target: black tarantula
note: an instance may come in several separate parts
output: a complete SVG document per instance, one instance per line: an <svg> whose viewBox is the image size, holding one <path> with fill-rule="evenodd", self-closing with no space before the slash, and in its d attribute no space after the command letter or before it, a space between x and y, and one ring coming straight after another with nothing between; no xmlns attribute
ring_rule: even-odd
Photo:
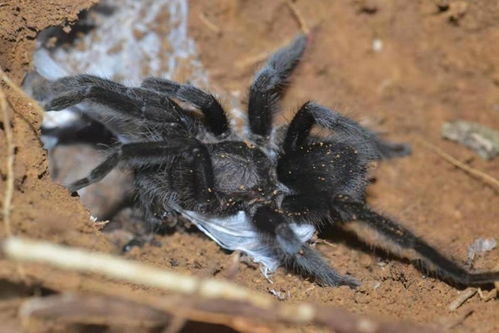
<svg viewBox="0 0 499 333"><path fill-rule="evenodd" d="M75 191L100 180L120 164L134 170L137 203L143 210L145 223L152 232L166 217L176 214L188 218L224 248L242 250L271 271L280 265L312 278L321 285L333 286L346 285L355 287L360 283L351 276L338 274L307 242L315 231L333 224L362 223L399 249L410 251L418 256L418 260L444 280L463 285L480 285L499 280L499 272L471 273L447 258L404 227L371 209L365 202L368 165L371 161L407 155L411 151L407 145L386 142L354 121L314 102L307 102L298 111L290 123L280 129L273 128L272 122L282 93L306 46L307 36L301 35L273 55L256 75L249 90L248 117L249 135L243 138L231 129L225 112L215 97L193 86L156 78L148 78L138 87L128 87L96 76L82 75L60 78L49 85L50 96L45 104L45 110L62 110L83 102L93 102L92 108L81 109L85 115L99 121L118 138L119 144L109 148L107 159L90 172L88 176L71 184L68 189ZM327 131L328 135L315 135L310 132L315 125Z"/></svg>

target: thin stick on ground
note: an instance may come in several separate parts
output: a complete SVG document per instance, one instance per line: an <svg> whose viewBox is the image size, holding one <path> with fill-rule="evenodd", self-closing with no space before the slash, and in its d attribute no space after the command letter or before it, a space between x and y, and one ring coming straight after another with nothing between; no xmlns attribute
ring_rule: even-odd
<svg viewBox="0 0 499 333"><path fill-rule="evenodd" d="M18 305L18 315L22 323L29 324L32 319L39 320L47 320L61 324L87 324L112 326L141 327L151 328L163 325L171 321L171 316L163 311L127 300L103 295L90 295L81 293L69 292L64 293L25 298Z"/></svg>
<svg viewBox="0 0 499 333"><path fill-rule="evenodd" d="M97 273L111 278L134 283L175 293L180 296L155 297L148 305L173 313L181 312L183 317L199 321L229 323L236 317L267 322L281 322L291 324L314 324L326 326L337 332L368 333L401 331L403 326L404 332L424 332L430 330L402 323L392 323L382 322L363 316L351 314L340 309L314 305L308 303L294 304L279 303L270 296L253 291L229 282L212 279L203 279L163 270L110 255L65 247L45 242L10 238L1 243L2 252L10 259L33 262L39 264L47 264L57 268L75 271ZM122 293L119 297L133 299L133 295ZM110 289L106 287L105 294Z"/></svg>
<svg viewBox="0 0 499 333"><path fill-rule="evenodd" d="M0 86L0 107L3 117L3 129L5 134L6 144L6 182L3 203L2 215L4 224L5 234L8 236L12 236L10 216L11 210L11 206L14 190L14 167L15 149L12 132L10 125L10 119L8 111L8 105L5 93Z"/></svg>
<svg viewBox="0 0 499 333"><path fill-rule="evenodd" d="M187 321L186 318L178 316L175 316L171 321L168 326L166 326L162 333L176 333L180 332L185 325Z"/></svg>
<svg viewBox="0 0 499 333"><path fill-rule="evenodd" d="M248 67L252 66L263 61L267 59L271 53L271 51L264 51L254 56L253 56L245 58L235 63L235 66L240 69L244 69Z"/></svg>
<svg viewBox="0 0 499 333"><path fill-rule="evenodd" d="M3 70L4 69L0 68L0 80L4 81L7 85L10 88L14 91L21 97L24 99L28 100L28 105L32 107L38 113L43 116L44 115L44 111L40 105L32 98L28 95L16 84L11 80Z"/></svg>
<svg viewBox="0 0 499 333"><path fill-rule="evenodd" d="M286 4L290 10L297 21L303 33L308 34L310 30L303 16L295 4L290 0L289 0L285 2L287 3Z"/></svg>
<svg viewBox="0 0 499 333"><path fill-rule="evenodd" d="M485 183L489 185L498 190L499 190L499 180L481 171L474 168L468 166L447 153L442 150L436 146L425 140L419 139L420 143L434 152L447 161L453 165L478 178Z"/></svg>
<svg viewBox="0 0 499 333"><path fill-rule="evenodd" d="M453 301L450 303L449 308L450 311L455 311L469 299L474 296L477 292L477 288L467 288Z"/></svg>
<svg viewBox="0 0 499 333"><path fill-rule="evenodd" d="M285 45L289 45L289 44L292 40L293 39L289 39L274 49L270 50L266 50L253 56L247 57L243 59L236 62L235 65L236 68L243 70L249 67L264 61L268 59L271 54L277 49L284 47Z"/></svg>
<svg viewBox="0 0 499 333"><path fill-rule="evenodd" d="M221 34L222 31L221 30L218 26L209 20L203 12L200 12L198 15L199 18L202 23L206 25L206 27L217 35Z"/></svg>
<svg viewBox="0 0 499 333"><path fill-rule="evenodd" d="M4 198L3 197L2 216L5 235L9 237L13 236L11 224L11 219L12 203L14 191L14 185L15 177L14 173L15 151L15 147L13 135L10 125L10 121L7 98L5 92L0 85L0 108L3 118L3 129L5 134L6 144L6 176ZM17 270L19 275L22 280L25 280L26 278L22 265L18 263Z"/></svg>
<svg viewBox="0 0 499 333"><path fill-rule="evenodd" d="M103 253L91 253L80 249L70 248L46 242L41 242L16 238L10 238L4 242L3 247L6 254L17 260L38 262L52 265L63 269L84 272L91 272L103 274L110 277L165 290L174 290L180 293L190 295L195 294L205 298L222 298L232 300L243 300L259 307L269 308L273 305L271 300L246 289L221 280L209 279L201 279L194 277L166 271ZM308 309L304 309L302 316L307 314Z"/></svg>
<svg viewBox="0 0 499 333"><path fill-rule="evenodd" d="M469 309L462 314L456 319L452 321L443 326L445 331L449 331L455 328L460 325L470 316L474 313L474 310L473 309Z"/></svg>

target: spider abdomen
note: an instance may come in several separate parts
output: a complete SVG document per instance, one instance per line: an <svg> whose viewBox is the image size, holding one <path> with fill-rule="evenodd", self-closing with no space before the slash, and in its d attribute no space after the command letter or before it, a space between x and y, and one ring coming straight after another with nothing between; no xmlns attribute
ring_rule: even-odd
<svg viewBox="0 0 499 333"><path fill-rule="evenodd" d="M281 182L293 190L303 193L317 193L323 191L327 191L333 195L336 193L347 193L352 196L357 197L363 193L365 188L366 170L365 163L361 158L354 147L343 143L333 142L319 142L301 146L298 150L286 154L278 160L277 173Z"/></svg>

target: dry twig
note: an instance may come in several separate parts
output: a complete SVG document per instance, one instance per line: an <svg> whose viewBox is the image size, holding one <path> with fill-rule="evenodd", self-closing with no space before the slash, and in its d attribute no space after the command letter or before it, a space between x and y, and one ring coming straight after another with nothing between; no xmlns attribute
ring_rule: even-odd
<svg viewBox="0 0 499 333"><path fill-rule="evenodd" d="M202 23L206 25L207 28L213 32L218 35L221 34L221 29L207 18L205 14L202 12L201 11L198 15L199 18Z"/></svg>
<svg viewBox="0 0 499 333"><path fill-rule="evenodd" d="M266 50L256 55L245 58L236 62L235 65L238 69L243 70L258 63L262 62L271 56L275 49L274 49L270 50ZM292 39L288 39L283 43L279 46L276 49L280 49L291 43Z"/></svg>
<svg viewBox="0 0 499 333"><path fill-rule="evenodd" d="M27 104L31 107L38 113L43 116L44 115L44 111L40 105L32 98L28 95L6 75L6 74L0 67L0 80L4 81L7 85L21 97L24 99L29 100Z"/></svg>
<svg viewBox="0 0 499 333"><path fill-rule="evenodd" d="M50 243L13 238L9 238L2 243L3 252L11 259L34 262L40 264L48 264L62 269L102 274L108 277L182 294L182 297L150 297L147 305L164 310L170 313L181 313L182 317L199 321L221 323L233 326L237 317L268 322L276 321L295 324L316 324L323 325L337 332L353 332L362 333L389 332L404 330L404 332L423 332L428 330L402 323L387 323L356 315L335 308L316 306L307 303L295 304L278 303L271 297L227 282L210 279L202 279L162 270L109 255L64 247ZM133 300L133 295L122 293L119 297ZM113 293L108 289L99 290L107 294ZM185 297L194 295L198 297Z"/></svg>
<svg viewBox="0 0 499 333"><path fill-rule="evenodd" d="M269 56L272 52L267 50L260 53L256 55L242 59L242 60L236 62L235 65L237 68L242 70L261 62L268 58Z"/></svg>
<svg viewBox="0 0 499 333"><path fill-rule="evenodd" d="M11 219L12 202L13 198L15 177L14 173L15 151L15 146L13 134L10 125L10 120L8 106L7 96L0 84L0 106L3 116L4 129L6 140L7 155L6 162L6 183L4 196L2 213L4 224L5 234L8 236L12 236ZM33 106L38 112L43 114L43 111L36 101L27 95L14 83L13 83L0 66L0 81L4 82L13 90L30 101L29 104ZM25 275L23 267L19 264L17 268L18 273L22 280L25 280Z"/></svg>
<svg viewBox="0 0 499 333"><path fill-rule="evenodd" d="M481 288L478 288L478 293L481 299L485 302L487 302L493 299L497 298L498 292L497 288L495 288L485 293L484 292Z"/></svg>
<svg viewBox="0 0 499 333"><path fill-rule="evenodd" d="M170 325L166 326L162 333L175 333L180 332L185 325L187 321L184 317L176 316L175 316L169 324Z"/></svg>
<svg viewBox="0 0 499 333"><path fill-rule="evenodd" d="M499 190L499 180L481 171L466 165L447 153L442 150L436 146L425 140L419 139L420 142L426 147L433 151L441 157L453 165L480 179L480 180L498 190Z"/></svg>
<svg viewBox="0 0 499 333"><path fill-rule="evenodd" d="M239 271L240 260L241 258L241 253L238 251L234 251L234 253L230 256L229 263L228 267L225 270L223 274L224 278L228 280L233 280Z"/></svg>
<svg viewBox="0 0 499 333"><path fill-rule="evenodd" d="M445 331L449 331L455 328L463 323L469 316L473 314L474 310L472 309L470 309L466 311L456 319L453 320L444 325L444 329Z"/></svg>
<svg viewBox="0 0 499 333"><path fill-rule="evenodd" d="M10 217L11 207L14 189L14 167L15 149L12 132L10 125L10 119L7 106L7 101L6 96L2 88L0 86L0 106L3 116L3 128L6 140L6 180L5 191L4 193L2 214L3 218L5 233L8 236L12 236Z"/></svg>
<svg viewBox="0 0 499 333"><path fill-rule="evenodd" d="M108 325L152 327L156 326L163 325L170 321L170 316L156 309L125 300L113 297L67 293L59 294L42 297L35 297L25 301L20 307L19 314L23 321L25 322L32 318L51 320L56 320L60 323L79 323L101 325Z"/></svg>
<svg viewBox="0 0 499 333"><path fill-rule="evenodd" d="M310 30L303 16L297 7L291 0L286 0L286 4L299 24L300 28L304 34L308 34Z"/></svg>
<svg viewBox="0 0 499 333"><path fill-rule="evenodd" d="M453 301L450 303L449 308L450 311L454 311L458 308L477 293L477 289L475 288L467 288Z"/></svg>
<svg viewBox="0 0 499 333"><path fill-rule="evenodd" d="M65 247L51 243L34 241L17 238L10 238L4 242L4 250L12 259L49 264L62 269L84 272L90 272L103 274L109 277L165 290L173 290L179 293L190 295L197 293L200 297L209 298L222 298L237 301L246 301L257 307L269 308L273 304L269 299L238 286L222 281L214 279L201 279L194 277L166 271L103 253L91 253L78 249ZM310 310L304 306L297 315L306 318Z"/></svg>

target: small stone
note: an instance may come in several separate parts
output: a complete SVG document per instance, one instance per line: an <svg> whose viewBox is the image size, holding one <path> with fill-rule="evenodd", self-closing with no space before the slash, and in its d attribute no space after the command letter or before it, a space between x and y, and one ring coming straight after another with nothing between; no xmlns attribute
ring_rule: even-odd
<svg viewBox="0 0 499 333"><path fill-rule="evenodd" d="M464 1L455 1L457 2L453 2L449 3L449 7L447 12L447 16L450 21L453 22L457 22L461 19L463 18L466 13L468 8L468 4Z"/></svg>
<svg viewBox="0 0 499 333"><path fill-rule="evenodd" d="M472 245L469 246L468 251L468 265L471 265L477 253L482 253L487 252L492 250L496 247L497 243L497 241L493 238L487 239L481 238L479 238L474 241Z"/></svg>
<svg viewBox="0 0 499 333"><path fill-rule="evenodd" d="M444 123L442 127L442 137L462 144L474 151L481 157L487 160L494 158L495 156L499 154L499 131L497 131L476 123L459 120L456 121Z"/></svg>

